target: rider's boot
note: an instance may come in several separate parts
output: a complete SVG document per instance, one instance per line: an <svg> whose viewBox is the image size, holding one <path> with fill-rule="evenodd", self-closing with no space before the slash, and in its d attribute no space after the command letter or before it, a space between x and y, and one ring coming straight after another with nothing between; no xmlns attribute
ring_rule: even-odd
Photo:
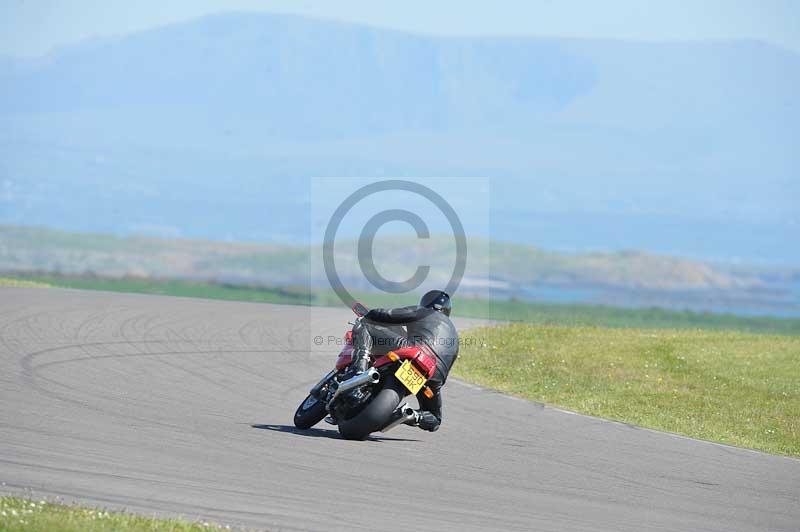
<svg viewBox="0 0 800 532"><path fill-rule="evenodd" d="M413 418L404 421L405 426L406 425L413 426L417 426L418 422L419 422L420 414L418 410L414 410L413 413Z"/></svg>
<svg viewBox="0 0 800 532"><path fill-rule="evenodd" d="M438 429L441 423L440 419L432 413L427 411L417 410L414 413L414 418L404 422L406 425L415 426L423 430L434 432Z"/></svg>
<svg viewBox="0 0 800 532"><path fill-rule="evenodd" d="M372 339L368 329L360 318L355 323L352 330L353 338L353 361L352 365L355 369L357 373L364 373L368 368L369 364L369 360L372 344Z"/></svg>
<svg viewBox="0 0 800 532"><path fill-rule="evenodd" d="M353 354L354 360L353 366L359 374L364 372L368 369L369 363L369 351L362 349L355 349Z"/></svg>

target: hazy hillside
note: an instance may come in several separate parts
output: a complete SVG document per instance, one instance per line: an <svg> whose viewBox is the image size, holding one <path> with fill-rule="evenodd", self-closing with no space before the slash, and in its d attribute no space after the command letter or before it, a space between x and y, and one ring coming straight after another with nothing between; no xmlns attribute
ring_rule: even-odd
<svg viewBox="0 0 800 532"><path fill-rule="evenodd" d="M800 55L752 41L671 44L531 38L438 38L282 15L229 14L209 17L113 39L98 39L31 60L0 60L0 223L47 225L75 230L290 242L303 240L309 232L291 216L309 205L308 178L315 176L484 176L492 178L492 238L570 250L643 248L670 254L799 263L800 248L785 245L797 234L800 154L794 145L800 122Z"/></svg>
<svg viewBox="0 0 800 532"><path fill-rule="evenodd" d="M514 297L524 299L557 302L584 302L628 306L654 306L793 315L800 315L800 271L733 267L638 252L563 254L521 245L472 239L468 243L466 275L460 289L463 294L504 299ZM105 276L133 276L209 280L241 284L328 287L317 246L308 247L140 237L124 238L99 234L80 234L33 228L0 226L0 272L27 271L58 272L68 274L92 273ZM435 237L428 240L394 237L375 240L375 264L382 276L392 280L407 279L418 264L431 266L430 286L445 286L452 270L455 251L451 238ZM355 241L337 242L335 261L339 275L350 289L369 290L355 254Z"/></svg>

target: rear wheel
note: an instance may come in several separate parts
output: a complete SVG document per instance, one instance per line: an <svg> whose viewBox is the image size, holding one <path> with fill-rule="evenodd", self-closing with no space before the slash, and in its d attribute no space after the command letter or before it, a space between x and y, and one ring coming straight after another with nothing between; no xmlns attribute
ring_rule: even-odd
<svg viewBox="0 0 800 532"><path fill-rule="evenodd" d="M302 429L309 429L323 419L326 415L325 403L312 395L308 395L304 401L297 409L294 416L294 423L297 428Z"/></svg>
<svg viewBox="0 0 800 532"><path fill-rule="evenodd" d="M402 400L408 393L404 385L398 381L395 377L391 376L384 386L367 406L358 414L352 418L339 421L338 428L341 435L346 439L363 440L371 433L380 430L388 423L391 416Z"/></svg>

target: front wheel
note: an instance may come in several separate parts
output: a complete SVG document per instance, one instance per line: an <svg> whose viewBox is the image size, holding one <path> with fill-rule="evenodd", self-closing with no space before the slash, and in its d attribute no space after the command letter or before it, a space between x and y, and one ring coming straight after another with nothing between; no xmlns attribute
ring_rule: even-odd
<svg viewBox="0 0 800 532"><path fill-rule="evenodd" d="M379 430L386 426L392 415L408 392L404 385L391 375L383 388L362 411L351 419L343 420L338 423L339 432L344 438L354 440L364 440L371 433Z"/></svg>
<svg viewBox="0 0 800 532"><path fill-rule="evenodd" d="M300 405L296 411L294 417L294 423L297 428L305 430L310 428L323 419L326 415L325 403L312 395L308 395L306 399Z"/></svg>

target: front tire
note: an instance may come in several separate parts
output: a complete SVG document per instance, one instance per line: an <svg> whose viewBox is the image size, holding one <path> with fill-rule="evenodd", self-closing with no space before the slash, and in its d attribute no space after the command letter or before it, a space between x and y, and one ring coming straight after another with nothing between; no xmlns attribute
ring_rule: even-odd
<svg viewBox="0 0 800 532"><path fill-rule="evenodd" d="M294 417L294 424L297 428L305 430L311 428L325 417L327 413L324 402L309 394L306 399L300 405L296 411Z"/></svg>
<svg viewBox="0 0 800 532"><path fill-rule="evenodd" d="M397 380L394 376L390 376L383 388L367 406L358 414L350 419L340 421L338 425L339 432L345 439L354 440L364 440L373 432L380 430L387 424L391 416L402 400L408 393L404 385Z"/></svg>

